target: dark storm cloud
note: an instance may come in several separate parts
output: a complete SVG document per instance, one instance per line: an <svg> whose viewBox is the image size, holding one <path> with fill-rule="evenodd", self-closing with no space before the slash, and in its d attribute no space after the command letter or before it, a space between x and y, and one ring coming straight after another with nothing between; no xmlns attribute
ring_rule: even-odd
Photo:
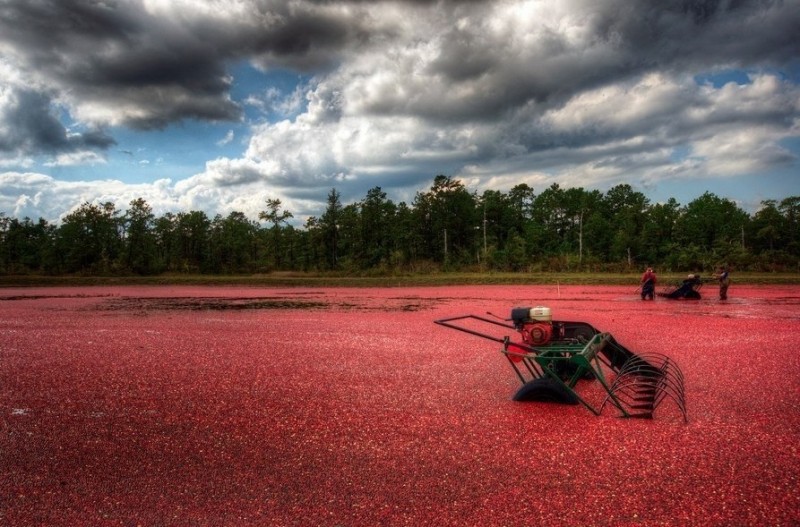
<svg viewBox="0 0 800 527"><path fill-rule="evenodd" d="M0 4L0 41L13 48L15 57L30 74L71 93L84 105L120 106L120 111L106 119L140 128L162 127L180 119L236 120L242 111L229 97L230 82L225 73L232 62L251 59L265 68L277 66L307 71L330 68L366 47L398 38L396 21L382 18L384 3L328 1L294 2L254 1L244 6L241 16L231 16L221 3L216 11L193 12L188 5L177 11L148 12L141 2L70 0L6 0ZM796 30L800 25L800 10L783 9L781 3L743 0L662 1L587 3L575 2L568 5L586 11L577 41L553 27L534 35L498 33L483 23L498 2L400 1L420 10L420 16L440 22L438 55L426 68L431 83L411 101L374 100L367 110L380 114L411 114L446 121L495 118L526 103L557 105L576 93L651 70L718 67L743 67L789 60L800 55ZM466 28L454 23L461 17L472 21ZM524 45L512 40L530 36L530 42ZM754 31L759 25L768 25L770 29Z"/></svg>
<svg viewBox="0 0 800 527"><path fill-rule="evenodd" d="M242 117L241 107L229 98L230 81L226 70L237 60L253 60L264 67L279 66L305 70L326 67L337 62L339 52L352 44L362 43L369 37L362 16L334 9L337 3L295 3L260 1L241 4L216 4L203 11L200 5L161 5L162 10L148 10L142 1L38 0L3 0L0 4L0 44L21 72L55 92L68 93L77 114L85 118L142 128L158 128L186 118L209 120L236 120ZM241 13L228 13L245 5Z"/></svg>
<svg viewBox="0 0 800 527"><path fill-rule="evenodd" d="M115 105L128 110L108 119L117 124L126 124L140 128L160 127L186 117L214 120L230 120L240 117L240 110L227 97L229 82L225 79L224 54L219 53L214 43L176 24L147 15L138 2L93 2L77 0L8 1L3 6L0 19L0 39L11 45L22 69L54 89L71 94L77 105L97 105L112 109Z"/></svg>
<svg viewBox="0 0 800 527"><path fill-rule="evenodd" d="M719 65L738 67L767 63L774 65L797 58L800 45L796 36L800 21L800 10L790 7L795 1L749 0L714 0L676 1L663 2L642 2L633 4L633 9L623 11L617 19L605 18L598 26L598 34L606 38L621 37L627 55L636 58L641 67L675 64L681 67Z"/></svg>
<svg viewBox="0 0 800 527"><path fill-rule="evenodd" d="M442 36L442 45L428 72L432 80L441 77L440 90L417 97L417 102L403 110L448 122L470 119L494 119L527 103L556 106L585 90L639 76L652 71L702 71L730 68L779 67L800 56L800 40L797 36L800 25L800 7L792 10L781 2L737 0L625 2L620 2L553 4L584 8L578 38L544 21L528 44L521 45L513 41L527 35L493 31L476 16L468 27L450 26ZM377 113L386 112L386 107L375 106ZM485 4L474 9L487 9ZM465 88L459 96L458 87Z"/></svg>
<svg viewBox="0 0 800 527"><path fill-rule="evenodd" d="M8 94L9 103L0 109L0 152L12 154L50 154L67 153L85 150L104 150L115 144L114 140L104 132L97 130L80 133L69 133L51 111L49 99L41 94L30 91L19 91Z"/></svg>
<svg viewBox="0 0 800 527"><path fill-rule="evenodd" d="M60 51L69 51L68 47L79 36L88 36L93 39L114 38L136 30L131 13L123 5L110 7L107 3L78 0L32 0L28 1L6 0L0 6L0 19L3 27L4 39L35 50L42 50L59 46L68 46Z"/></svg>
<svg viewBox="0 0 800 527"><path fill-rule="evenodd" d="M339 16L320 14L307 11L288 16L282 16L279 23L269 28L256 28L242 43L242 47L251 54L258 57L264 57L265 67L272 63L306 70L326 66L334 60L340 50L354 41L366 40L367 34L359 28L359 21Z"/></svg>

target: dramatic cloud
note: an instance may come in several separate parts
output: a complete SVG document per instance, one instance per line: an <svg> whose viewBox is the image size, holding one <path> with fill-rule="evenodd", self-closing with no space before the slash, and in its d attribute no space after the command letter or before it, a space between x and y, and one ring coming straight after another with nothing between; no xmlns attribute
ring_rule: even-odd
<svg viewBox="0 0 800 527"><path fill-rule="evenodd" d="M800 136L800 92L798 88L800 7L799 1L721 0L623 1L563 0L474 1L196 0L0 0L0 71L7 81L0 85L0 166L31 174L28 168L104 163L117 130L159 130L187 122L223 122L227 128L209 139L209 146L230 148L251 133L244 150L215 159L213 151L193 176L176 182L130 185L164 207L203 208L210 211L257 210L266 194L313 213L331 187L341 189L344 199L358 199L373 185L393 190L393 196L409 199L437 173L459 176L476 189L505 189L523 181L540 187L554 182L601 188L625 181L648 189L668 180L727 177L768 172L798 163L787 141ZM247 63L265 73L286 71L303 77L290 89L261 84L239 88L236 66ZM54 177L33 179L25 196L50 196L44 187L61 185ZM73 201L84 196L72 186L61 186L60 195L71 192ZM119 189L121 204L131 194ZM230 129L248 119L246 128Z"/></svg>
<svg viewBox="0 0 800 527"><path fill-rule="evenodd" d="M106 125L124 125L142 128L161 127L181 119L235 120L241 117L241 108L228 97L232 79L227 73L227 65L236 60L250 60L265 67L283 66L304 69L327 67L339 59L339 52L368 38L368 32L361 25L364 10L328 3L269 1L253 2L125 0L102 2L83 0L10 0L0 3L0 50L28 83L54 88L54 96L65 102L75 117L85 122Z"/></svg>
<svg viewBox="0 0 800 527"><path fill-rule="evenodd" d="M97 149L103 150L116 143L113 139L101 131L97 130L80 133L67 130L51 109L49 100L39 92L0 86L0 155L59 155Z"/></svg>
<svg viewBox="0 0 800 527"><path fill-rule="evenodd" d="M261 165L254 171L252 163L217 163L197 181L238 182L261 177L267 185L284 189L287 196L327 185L363 193L367 181L389 188L420 183L419 175L443 172L465 175L494 172L493 185L505 172L509 185L530 172L561 174L564 182L599 184L624 181L635 173L639 183L665 178L707 176L722 168L721 159L727 159L727 174L762 169L793 158L778 140L797 133L798 87L768 75L754 75L750 85L729 84L720 88L696 83L694 75L723 68L777 65L799 50L789 27L800 18L777 7L764 10L746 4L676 3L664 6L604 6L583 2L522 2L439 6L422 10L416 5L393 5L392 27L376 45L352 55L334 71L322 76L308 89L306 111L293 120L257 127L244 157ZM735 143L749 148L736 156L749 162L737 164L726 144L736 136ZM693 161L674 164L673 148L688 147ZM754 23L778 29L765 40L750 29ZM489 181L472 179L480 188ZM712 45L715 39L732 44Z"/></svg>

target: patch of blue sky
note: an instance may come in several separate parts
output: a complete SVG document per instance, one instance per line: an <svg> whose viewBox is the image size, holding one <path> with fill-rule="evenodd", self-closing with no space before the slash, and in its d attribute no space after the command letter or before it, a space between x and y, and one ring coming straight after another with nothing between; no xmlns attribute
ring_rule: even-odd
<svg viewBox="0 0 800 527"><path fill-rule="evenodd" d="M677 163L684 161L690 157L691 151L689 147L685 145L681 145L673 148L670 155L670 160Z"/></svg>
<svg viewBox="0 0 800 527"><path fill-rule="evenodd" d="M786 79L796 84L800 84L800 57L796 57L787 63L783 71L783 74Z"/></svg>
<svg viewBox="0 0 800 527"><path fill-rule="evenodd" d="M298 85L306 85L310 78L287 70L261 71L247 62L241 62L232 67L230 73L233 78L230 95L232 100L242 108L244 115L241 121L211 122L188 120L171 124L160 130L137 130L124 127L115 127L107 130L117 143L103 153L107 162L60 166L49 164L43 159L36 169L65 181L117 179L131 184L151 182L165 178L177 181L202 172L208 160L224 157L236 158L241 156L249 141L252 125L294 117L305 108L283 103L292 97ZM75 132L85 131L80 127L69 123L70 118L65 109L59 108L57 112L59 119Z"/></svg>
<svg viewBox="0 0 800 527"><path fill-rule="evenodd" d="M719 88L729 83L733 82L739 85L743 85L750 84L751 82L748 72L736 69L738 70L728 70L702 73L694 76L695 82L701 85L710 84L715 88Z"/></svg>
<svg viewBox="0 0 800 527"><path fill-rule="evenodd" d="M53 166L45 171L51 175L67 181L113 179L135 184L167 178L177 181L202 172L207 161L214 158L239 156L245 147L243 143L248 136L248 127L242 123L223 122L213 123L194 121L185 121L177 124L170 125L161 130L142 131L119 127L109 130L116 142L104 153L107 163L91 163L78 166Z"/></svg>
<svg viewBox="0 0 800 527"><path fill-rule="evenodd" d="M729 83L733 82L739 85L746 85L752 82L750 77L755 71L739 69L727 69L711 72L706 72L694 76L695 82L699 84L709 84L716 88L719 88ZM785 81L800 85L800 57L787 62L781 69L765 68L759 69L757 72L774 75Z"/></svg>
<svg viewBox="0 0 800 527"><path fill-rule="evenodd" d="M794 153L800 161L800 136L794 136L792 137L787 137L780 140L779 144ZM800 177L798 180L798 184L800 184Z"/></svg>
<svg viewBox="0 0 800 527"><path fill-rule="evenodd" d="M762 202L768 200L781 200L792 195L800 195L796 175L788 168L762 173L757 176L746 174L738 176L721 178L717 177L696 178L689 181L685 180L662 180L642 191L653 203L665 203L669 198L673 198L682 206L686 206L706 192L710 193L722 198L731 199L741 208L752 215L762 207ZM796 189L793 193L790 188Z"/></svg>
<svg viewBox="0 0 800 527"><path fill-rule="evenodd" d="M308 84L312 77L283 69L275 69L264 71L255 67L249 62L244 61L234 65L230 72L233 78L233 84L231 88L231 98L242 107L245 113L245 120L250 123L274 122L285 119L293 119L299 113L305 110L304 106L287 104L291 100L297 88Z"/></svg>

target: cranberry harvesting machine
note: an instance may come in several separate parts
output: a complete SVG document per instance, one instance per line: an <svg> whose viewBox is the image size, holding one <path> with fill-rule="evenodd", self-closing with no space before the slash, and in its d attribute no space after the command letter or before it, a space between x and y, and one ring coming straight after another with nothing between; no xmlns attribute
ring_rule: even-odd
<svg viewBox="0 0 800 527"><path fill-rule="evenodd" d="M522 384L512 398L516 401L542 401L566 404L581 404L596 415L600 415L606 405L616 408L622 418L653 418L656 410L666 401L671 401L680 413L684 421L688 422L685 398L684 376L675 361L660 353L634 353L617 341L610 333L602 332L585 322L558 321L552 320L550 309L542 306L512 308L510 318L505 319L486 313L494 318L471 314L435 320L436 324L500 343L503 347L499 350L507 359ZM588 396L579 394L579 386L585 383L599 384L601 397L592 402ZM486 332L486 325L513 330L517 333L516 341L507 335L501 336Z"/></svg>

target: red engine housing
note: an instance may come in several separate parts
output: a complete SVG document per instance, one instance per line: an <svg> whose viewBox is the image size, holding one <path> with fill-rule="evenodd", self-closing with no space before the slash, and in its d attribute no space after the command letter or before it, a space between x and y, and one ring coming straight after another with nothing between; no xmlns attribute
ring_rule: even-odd
<svg viewBox="0 0 800 527"><path fill-rule="evenodd" d="M523 324L520 330L523 342L532 346L540 346L549 343L552 338L553 327L551 322L539 321L531 321Z"/></svg>

